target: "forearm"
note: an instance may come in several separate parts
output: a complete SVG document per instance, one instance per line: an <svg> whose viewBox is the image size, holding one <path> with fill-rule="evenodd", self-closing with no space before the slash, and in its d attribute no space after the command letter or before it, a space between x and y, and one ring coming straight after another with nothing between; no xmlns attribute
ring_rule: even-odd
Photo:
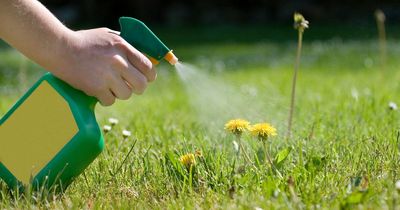
<svg viewBox="0 0 400 210"><path fill-rule="evenodd" d="M4 40L20 51L26 56L33 60L45 68L50 71L54 71L61 61L60 61L66 54L65 50L68 46L69 40L74 33L66 27L55 17L39 2L35 0L0 0L0 38Z"/></svg>

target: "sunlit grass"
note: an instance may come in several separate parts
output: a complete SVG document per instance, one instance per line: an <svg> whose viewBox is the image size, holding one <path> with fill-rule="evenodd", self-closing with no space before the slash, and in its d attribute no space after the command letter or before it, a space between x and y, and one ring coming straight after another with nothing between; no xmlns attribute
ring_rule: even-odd
<svg viewBox="0 0 400 210"><path fill-rule="evenodd" d="M278 135L267 143L271 145L269 154L277 170L272 170L270 164L266 164L262 145L250 135L241 135L242 142L255 167L246 166L246 158L235 159L236 154L232 144L236 137L225 132L223 122L212 129L199 118L182 84L172 68L160 65L158 80L150 86L144 95L120 102L109 108L97 107L98 121L101 126L110 125L109 117L119 120L105 135L106 149L85 172L85 176L79 176L62 198L38 203L31 199L11 199L4 183L0 182L0 208L52 207L57 208L142 208L169 209L194 208L212 209L297 208L304 207L313 208L350 207L355 204L374 209L398 205L400 195L394 185L399 178L399 111L389 109L389 102L400 104L400 71L398 74L400 48L394 39L388 42L387 71L382 75L379 71L378 45L373 41L344 41L334 39L326 41L305 42L303 50L301 80L299 80L292 138L288 142L284 140L294 56L295 42L274 43L270 42L205 45L174 49L177 55L181 54L184 61L195 64L227 84L244 93L254 94L253 100L263 104L271 115L259 117L277 127ZM2 77L0 96L0 113L4 114L23 92L18 85L18 74L21 58L18 54L5 50L0 52L0 70ZM202 157L196 157L196 165L191 172L180 161L180 156L202 150ZM31 84L39 76L34 65L30 63L27 67L28 80ZM125 138L122 134L123 130L131 130L131 136ZM220 119L225 122L230 119Z"/></svg>

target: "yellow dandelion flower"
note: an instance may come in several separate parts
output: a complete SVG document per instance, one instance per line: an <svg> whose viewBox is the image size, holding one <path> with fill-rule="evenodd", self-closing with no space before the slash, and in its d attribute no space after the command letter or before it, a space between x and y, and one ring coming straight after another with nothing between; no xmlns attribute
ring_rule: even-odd
<svg viewBox="0 0 400 210"><path fill-rule="evenodd" d="M241 119L235 119L228 121L225 125L225 130L226 130L233 133L234 134L239 135L243 133L244 131L248 130L250 126L249 127L250 123L248 121Z"/></svg>
<svg viewBox="0 0 400 210"><path fill-rule="evenodd" d="M277 135L276 128L271 125L267 123L260 123L253 125L250 129L251 134L258 137L263 140L269 139L267 138L270 137L275 136Z"/></svg>
<svg viewBox="0 0 400 210"><path fill-rule="evenodd" d="M187 153L189 154L182 155L179 159L179 160L182 164L188 168L191 166L192 166L196 164L195 155L191 153Z"/></svg>

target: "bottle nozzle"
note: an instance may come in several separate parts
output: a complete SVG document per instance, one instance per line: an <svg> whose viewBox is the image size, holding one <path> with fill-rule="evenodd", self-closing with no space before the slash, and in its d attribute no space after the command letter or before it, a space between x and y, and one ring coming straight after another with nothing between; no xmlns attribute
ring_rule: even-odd
<svg viewBox="0 0 400 210"><path fill-rule="evenodd" d="M175 65L178 61L178 58L173 54L172 50L170 51L165 55L164 59L170 63L171 65Z"/></svg>

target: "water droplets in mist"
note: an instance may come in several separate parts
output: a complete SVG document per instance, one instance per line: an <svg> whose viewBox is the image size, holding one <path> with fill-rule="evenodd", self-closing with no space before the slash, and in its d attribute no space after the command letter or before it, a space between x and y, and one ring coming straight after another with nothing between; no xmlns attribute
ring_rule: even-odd
<svg viewBox="0 0 400 210"><path fill-rule="evenodd" d="M255 87L250 84L238 85L229 83L221 79L191 65L179 63L175 65L175 66L179 76L184 84L191 104L198 115L200 121L212 127L216 126L219 128L228 120L234 118L245 118L253 122L263 121L268 120L270 123L277 119L277 113L273 113L266 107L273 104L270 102L262 101L263 96L260 97L262 93Z"/></svg>

